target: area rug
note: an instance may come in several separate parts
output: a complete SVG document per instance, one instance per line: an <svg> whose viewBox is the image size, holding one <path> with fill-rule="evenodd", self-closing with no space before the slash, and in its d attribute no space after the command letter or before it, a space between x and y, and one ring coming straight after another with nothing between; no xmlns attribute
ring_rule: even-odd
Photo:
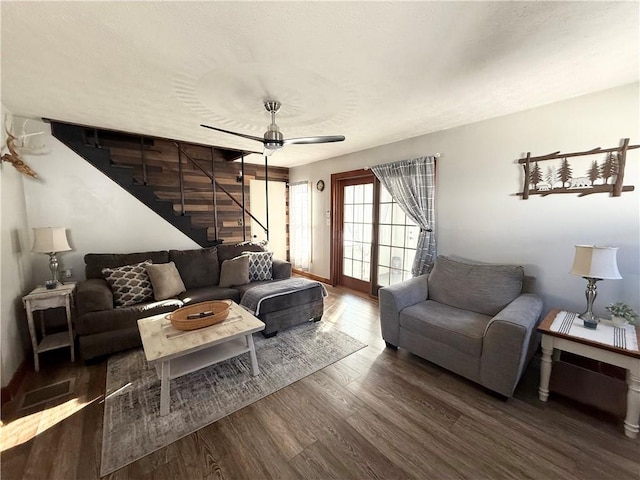
<svg viewBox="0 0 640 480"><path fill-rule="evenodd" d="M367 346L343 332L331 329L329 325L319 322L303 324L286 330L267 340L260 334L253 335L260 371L257 377L251 377L249 355L245 354L184 376L171 381L171 396L170 413L160 418L160 383L154 367L148 364L141 348L112 356L108 360L104 415L101 469L101 476L106 475L242 408L339 360Z"/></svg>

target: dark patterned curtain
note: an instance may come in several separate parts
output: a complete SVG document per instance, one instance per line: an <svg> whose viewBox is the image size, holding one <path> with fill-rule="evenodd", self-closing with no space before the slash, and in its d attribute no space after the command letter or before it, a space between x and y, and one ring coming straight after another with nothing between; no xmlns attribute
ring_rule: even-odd
<svg viewBox="0 0 640 480"><path fill-rule="evenodd" d="M435 259L436 253L434 203L435 183L435 157L431 156L395 162L371 167L374 174L385 187L407 216L413 220L420 228L415 259L412 268L412 273L414 277L428 272Z"/></svg>

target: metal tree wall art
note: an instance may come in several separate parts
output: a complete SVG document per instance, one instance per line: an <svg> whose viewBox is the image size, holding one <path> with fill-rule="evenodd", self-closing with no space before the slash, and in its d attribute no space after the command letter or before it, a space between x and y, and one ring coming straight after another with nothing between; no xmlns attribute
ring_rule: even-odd
<svg viewBox="0 0 640 480"><path fill-rule="evenodd" d="M568 153L557 152L532 158L529 151L525 158L519 160L518 164L523 164L524 172L524 184L523 191L518 194L524 199L528 199L530 195L537 194L543 196L562 193L577 193L579 197L595 193L601 193L606 192L615 197L620 196L622 192L633 191L635 187L631 185L623 185L626 160L626 151L639 148L640 145L629 145L629 138L624 138L620 147L605 149L598 147L588 151ZM594 160L590 163L577 161L575 166L570 163L569 158L588 156L598 154L605 154L604 158ZM547 166L544 172L538 162L556 160L555 164Z"/></svg>

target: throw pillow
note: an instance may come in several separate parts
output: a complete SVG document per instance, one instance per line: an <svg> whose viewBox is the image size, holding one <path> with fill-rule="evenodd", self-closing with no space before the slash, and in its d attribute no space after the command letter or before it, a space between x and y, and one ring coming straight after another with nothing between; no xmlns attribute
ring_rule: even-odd
<svg viewBox="0 0 640 480"><path fill-rule="evenodd" d="M249 283L249 265L250 259L248 255L243 255L227 260L222 263L221 269L219 287L230 287L236 285L244 285Z"/></svg>
<svg viewBox="0 0 640 480"><path fill-rule="evenodd" d="M152 300L153 298L153 290L145 267L153 262L149 260L140 263L118 267L102 269L102 274L109 284L113 293L115 306L120 307L132 306L142 302Z"/></svg>
<svg viewBox="0 0 640 480"><path fill-rule="evenodd" d="M242 252L243 255L248 254L250 259L249 264L249 277L250 281L271 280L272 278L272 274L273 252L264 251L266 252Z"/></svg>
<svg viewBox="0 0 640 480"><path fill-rule="evenodd" d="M187 250L169 250L169 260L174 262L184 284L187 289L206 287L217 285L219 281L219 274L220 266L216 247Z"/></svg>
<svg viewBox="0 0 640 480"><path fill-rule="evenodd" d="M146 271L149 276L153 290L155 301L164 300L175 296L185 291L186 289L184 284L174 262L170 262L163 264L152 264L146 265Z"/></svg>

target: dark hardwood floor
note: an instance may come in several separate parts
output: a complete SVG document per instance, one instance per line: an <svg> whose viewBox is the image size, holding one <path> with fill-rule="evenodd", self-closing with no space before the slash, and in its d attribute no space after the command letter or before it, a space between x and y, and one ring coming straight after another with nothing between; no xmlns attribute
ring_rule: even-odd
<svg viewBox="0 0 640 480"><path fill-rule="evenodd" d="M534 358L513 398L506 402L482 388L406 352L386 349L380 335L377 302L354 292L330 287L323 322L368 343L368 347L235 413L109 475L113 479L325 479L370 478L393 479L627 479L640 479L640 441L624 437L622 421L553 394L546 405L537 399L538 357ZM74 377L75 393L27 411L10 402L3 408L1 433L1 479L91 479L99 477L106 361L94 365L70 364L67 351L42 355L42 371L28 375L21 388L26 391Z"/></svg>

